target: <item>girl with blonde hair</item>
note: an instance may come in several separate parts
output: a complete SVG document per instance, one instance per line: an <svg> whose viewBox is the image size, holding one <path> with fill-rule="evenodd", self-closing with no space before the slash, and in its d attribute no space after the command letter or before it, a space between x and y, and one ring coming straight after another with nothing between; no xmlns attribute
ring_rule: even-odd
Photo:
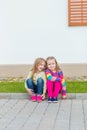
<svg viewBox="0 0 87 130"><path fill-rule="evenodd" d="M44 58L37 58L34 63L33 68L30 70L26 80L25 81L25 87L27 91L31 97L31 100L34 101L41 102L43 98L44 99L45 99L46 89L46 79L45 72L44 71L46 66L46 62Z"/></svg>

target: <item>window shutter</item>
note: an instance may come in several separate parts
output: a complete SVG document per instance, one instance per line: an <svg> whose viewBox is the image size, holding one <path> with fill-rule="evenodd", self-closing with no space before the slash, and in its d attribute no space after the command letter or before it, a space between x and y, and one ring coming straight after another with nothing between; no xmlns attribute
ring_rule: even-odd
<svg viewBox="0 0 87 130"><path fill-rule="evenodd" d="M71 26L82 26L87 25L87 0L68 0L68 25Z"/></svg>

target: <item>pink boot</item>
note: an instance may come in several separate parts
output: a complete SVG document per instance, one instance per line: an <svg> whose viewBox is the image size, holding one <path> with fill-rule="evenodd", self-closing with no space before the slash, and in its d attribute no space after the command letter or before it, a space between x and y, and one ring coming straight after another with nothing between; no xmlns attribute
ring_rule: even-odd
<svg viewBox="0 0 87 130"><path fill-rule="evenodd" d="M41 102L42 100L42 96L41 95L37 95L37 102Z"/></svg>
<svg viewBox="0 0 87 130"><path fill-rule="evenodd" d="M31 98L31 99L34 103L37 99L36 95L32 95Z"/></svg>

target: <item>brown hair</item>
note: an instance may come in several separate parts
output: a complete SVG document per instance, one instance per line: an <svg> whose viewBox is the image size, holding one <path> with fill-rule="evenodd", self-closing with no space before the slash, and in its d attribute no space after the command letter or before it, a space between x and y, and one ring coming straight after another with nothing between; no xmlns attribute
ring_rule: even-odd
<svg viewBox="0 0 87 130"><path fill-rule="evenodd" d="M51 56L49 56L48 58L47 56L46 62L49 60L54 60L56 64L56 71L59 71L60 69L60 68L57 61L55 57Z"/></svg>
<svg viewBox="0 0 87 130"><path fill-rule="evenodd" d="M44 58L37 58L34 63L33 66L32 70L31 68L32 74L31 78L33 79L34 74L39 70L37 69L39 64L44 61L45 63L45 68L46 66L46 62Z"/></svg>

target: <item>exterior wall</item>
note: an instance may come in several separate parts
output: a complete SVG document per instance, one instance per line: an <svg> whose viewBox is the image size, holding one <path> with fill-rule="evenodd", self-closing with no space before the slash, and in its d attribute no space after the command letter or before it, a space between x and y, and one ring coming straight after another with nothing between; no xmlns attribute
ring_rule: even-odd
<svg viewBox="0 0 87 130"><path fill-rule="evenodd" d="M55 56L58 60L59 63L87 63L87 26L81 27L69 27L68 24L68 0L17 0L2 0L0 4L0 33L1 38L0 39L0 64L32 64L35 58L38 57L42 57L46 58L46 57L51 55Z"/></svg>
<svg viewBox="0 0 87 130"><path fill-rule="evenodd" d="M32 68L32 65L0 65L0 78L15 77L22 77L26 78L30 69ZM68 77L82 77L82 76L87 78L87 64L60 64L60 66L63 71L65 76Z"/></svg>

